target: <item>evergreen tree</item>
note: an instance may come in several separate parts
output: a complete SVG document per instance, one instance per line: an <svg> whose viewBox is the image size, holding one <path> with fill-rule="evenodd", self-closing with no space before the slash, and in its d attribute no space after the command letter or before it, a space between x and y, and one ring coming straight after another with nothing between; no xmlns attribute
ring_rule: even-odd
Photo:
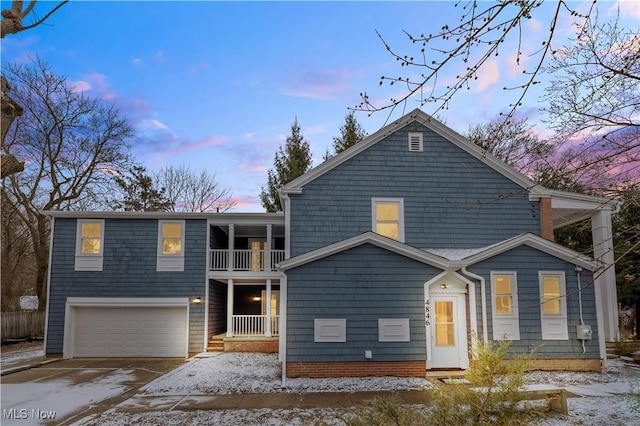
<svg viewBox="0 0 640 426"><path fill-rule="evenodd" d="M119 176L115 178L117 184L123 192L123 198L115 203L115 208L127 211L169 211L172 207L172 202L167 199L164 188L159 189L155 188L152 178L147 175L146 167L138 166L134 166L129 172L130 176Z"/></svg>
<svg viewBox="0 0 640 426"><path fill-rule="evenodd" d="M305 139L301 132L297 117L291 125L291 133L286 140L285 148L280 147L274 158L274 168L268 171L268 180L266 188L262 187L260 198L263 206L267 212L273 212L282 211L282 207L278 191L283 186L303 174L311 168L311 151L309 143Z"/></svg>
<svg viewBox="0 0 640 426"><path fill-rule="evenodd" d="M340 136L333 138L333 146L334 154L330 154L328 150L324 157L325 161L333 156L342 152L354 145L360 142L367 137L367 133L355 117L352 111L345 116L345 123L340 128Z"/></svg>

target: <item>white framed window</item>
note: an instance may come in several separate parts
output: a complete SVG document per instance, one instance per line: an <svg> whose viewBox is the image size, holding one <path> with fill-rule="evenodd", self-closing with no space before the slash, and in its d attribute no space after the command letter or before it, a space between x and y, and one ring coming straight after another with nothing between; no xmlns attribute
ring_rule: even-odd
<svg viewBox="0 0 640 426"><path fill-rule="evenodd" d="M404 242L404 200L401 198L372 198L372 230L377 233L386 237L402 242Z"/></svg>
<svg viewBox="0 0 640 426"><path fill-rule="evenodd" d="M314 318L314 342L346 342L346 319L340 318Z"/></svg>
<svg viewBox="0 0 640 426"><path fill-rule="evenodd" d="M408 132L408 147L409 151L414 152L422 152L423 150L423 133L414 132L410 132L409 134Z"/></svg>
<svg viewBox="0 0 640 426"><path fill-rule="evenodd" d="M379 342L410 342L410 335L409 318L379 318L378 320Z"/></svg>
<svg viewBox="0 0 640 426"><path fill-rule="evenodd" d="M76 242L75 270L84 271L103 271L104 232L104 220L98 219L78 219L77 223Z"/></svg>
<svg viewBox="0 0 640 426"><path fill-rule="evenodd" d="M544 271L540 271L539 276L540 290L541 322L542 340L568 340L567 308L566 307L566 285L564 272Z"/></svg>
<svg viewBox="0 0 640 426"><path fill-rule="evenodd" d="M185 221L165 220L158 221L158 244L157 271L184 271Z"/></svg>
<svg viewBox="0 0 640 426"><path fill-rule="evenodd" d="M516 272L510 271L508 272L491 272L492 315L493 331L493 340L499 340L505 338L508 340L520 340L519 319L518 303L517 294L517 276Z"/></svg>

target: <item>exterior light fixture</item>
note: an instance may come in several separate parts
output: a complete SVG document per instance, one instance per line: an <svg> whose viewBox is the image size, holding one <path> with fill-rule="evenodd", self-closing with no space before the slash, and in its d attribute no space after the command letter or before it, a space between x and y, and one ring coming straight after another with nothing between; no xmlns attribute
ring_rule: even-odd
<svg viewBox="0 0 640 426"><path fill-rule="evenodd" d="M202 297L198 296L191 298L191 303L198 304L202 303Z"/></svg>
<svg viewBox="0 0 640 426"><path fill-rule="evenodd" d="M449 285L444 283L440 285L441 290L442 289L445 289L449 287Z"/></svg>
<svg viewBox="0 0 640 426"><path fill-rule="evenodd" d="M255 296L251 299L254 301L260 301L261 299L261 297L257 296Z"/></svg>

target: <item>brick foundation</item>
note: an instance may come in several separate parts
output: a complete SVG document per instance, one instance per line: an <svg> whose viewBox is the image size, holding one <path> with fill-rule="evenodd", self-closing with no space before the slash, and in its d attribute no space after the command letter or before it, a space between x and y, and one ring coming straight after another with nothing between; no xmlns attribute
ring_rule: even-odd
<svg viewBox="0 0 640 426"><path fill-rule="evenodd" d="M528 371L540 370L541 371L557 371L580 372L602 372L602 363L600 359L532 359L528 361L529 365ZM470 360L472 365L476 360ZM509 362L509 360L505 360L502 362Z"/></svg>
<svg viewBox="0 0 640 426"><path fill-rule="evenodd" d="M224 339L224 352L254 352L273 353L277 353L279 349L279 343L277 339L273 340L245 340L247 341L236 339Z"/></svg>
<svg viewBox="0 0 640 426"><path fill-rule="evenodd" d="M556 371L567 371L584 372L589 371L598 372L602 372L602 363L600 359L534 359L529 361L530 366L529 370Z"/></svg>
<svg viewBox="0 0 640 426"><path fill-rule="evenodd" d="M366 361L362 362L288 362L286 366L286 373L288 378L305 377L317 378L332 377L350 377L373 376L425 377L426 369L425 361L399 361L395 362L373 361Z"/></svg>

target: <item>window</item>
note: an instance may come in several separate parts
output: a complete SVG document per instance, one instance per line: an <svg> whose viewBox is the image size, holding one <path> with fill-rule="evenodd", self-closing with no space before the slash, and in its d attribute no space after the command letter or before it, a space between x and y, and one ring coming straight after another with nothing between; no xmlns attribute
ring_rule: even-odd
<svg viewBox="0 0 640 426"><path fill-rule="evenodd" d="M372 198L372 227L373 231L383 236L399 241L404 242L404 204L403 199Z"/></svg>
<svg viewBox="0 0 640 426"><path fill-rule="evenodd" d="M314 321L314 342L346 342L346 319L339 319L333 318L329 319L325 318L316 318Z"/></svg>
<svg viewBox="0 0 640 426"><path fill-rule="evenodd" d="M184 271L184 241L185 225L184 221L159 221L158 238L158 257L157 270L162 271Z"/></svg>
<svg viewBox="0 0 640 426"><path fill-rule="evenodd" d="M423 134L421 133L409 133L408 136L409 151L414 152L419 152L423 151Z"/></svg>
<svg viewBox="0 0 640 426"><path fill-rule="evenodd" d="M519 325L519 316L517 300L517 277L515 272L491 272L492 299L493 329L493 339L498 340L505 338L509 340L520 340Z"/></svg>
<svg viewBox="0 0 640 426"><path fill-rule="evenodd" d="M568 332L566 308L566 300L565 277L563 272L539 272L541 303L541 320L542 338L546 340L568 340Z"/></svg>
<svg viewBox="0 0 640 426"><path fill-rule="evenodd" d="M100 271L103 269L103 251L104 229L104 220L84 219L77 220L77 224L75 270Z"/></svg>

